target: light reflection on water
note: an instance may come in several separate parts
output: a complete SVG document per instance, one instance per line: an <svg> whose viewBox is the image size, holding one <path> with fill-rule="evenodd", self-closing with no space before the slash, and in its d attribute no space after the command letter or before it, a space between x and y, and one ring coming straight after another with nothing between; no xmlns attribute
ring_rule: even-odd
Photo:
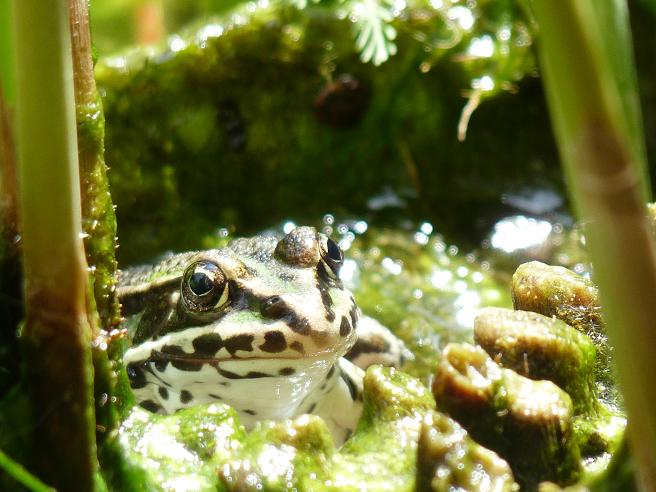
<svg viewBox="0 0 656 492"><path fill-rule="evenodd" d="M531 218L520 215L503 219L494 226L494 231L491 238L491 243L492 247L497 248L509 253L513 252L519 249L526 249L540 245L545 242L552 230L552 224L548 221Z"/></svg>
<svg viewBox="0 0 656 492"><path fill-rule="evenodd" d="M358 218L345 220L332 213L327 213L314 222L286 220L268 233L286 234L299 224L313 225L332 237L346 253L340 276L346 287L352 290L361 309L392 329L418 357L408 372L422 378L428 378L444 345L452 341L471 341L474 320L479 310L486 306L510 307L509 280L518 260L527 261L532 251L542 255L548 250L555 259L577 260L577 256L568 250L553 250L566 242L566 235L571 231L560 224L516 214L499 220L482 246L475 250L467 250L447 241L431 222L426 221L391 229L372 228L366 219ZM578 261L567 266L585 272L585 263ZM228 235L228 228L220 228L216 235L222 239ZM241 236L231 231L230 237Z"/></svg>

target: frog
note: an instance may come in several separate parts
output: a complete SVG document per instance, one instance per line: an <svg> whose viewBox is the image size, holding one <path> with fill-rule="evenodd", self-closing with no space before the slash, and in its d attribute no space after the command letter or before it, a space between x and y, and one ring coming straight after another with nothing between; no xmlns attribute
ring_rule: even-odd
<svg viewBox="0 0 656 492"><path fill-rule="evenodd" d="M354 430L362 412L363 369L375 363L399 367L412 356L403 343L376 320L362 315L353 295L338 276L344 263L344 252L333 239L311 227L300 225L281 237L271 234L235 239L223 248L174 254L154 265L131 268L120 273L117 293L122 306L129 348L124 352L123 361L134 396L140 406L154 413L170 414L193 405L222 402L234 407L242 424L249 430L260 421L289 419L305 414L316 414L324 419L337 444L343 443Z"/></svg>

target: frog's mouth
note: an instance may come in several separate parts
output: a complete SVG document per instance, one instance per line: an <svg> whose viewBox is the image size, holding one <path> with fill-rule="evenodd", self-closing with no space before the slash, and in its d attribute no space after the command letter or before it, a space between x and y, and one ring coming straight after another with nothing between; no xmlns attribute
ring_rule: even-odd
<svg viewBox="0 0 656 492"><path fill-rule="evenodd" d="M311 358L306 354L295 356L276 357L269 354L259 356L240 357L235 355L231 355L223 357L204 357L193 354L175 354L153 350L150 356L146 362L163 363L171 362L175 366L179 363L194 365L199 367L206 364L216 367L222 362L249 361L274 360L303 360Z"/></svg>
<svg viewBox="0 0 656 492"><path fill-rule="evenodd" d="M238 357L234 356L220 357L201 357L197 355L184 353L169 353L153 350L150 357L141 363L136 364L157 377L156 371L160 373L164 372L169 364L175 369L181 371L199 373L206 365L215 369L222 378L231 379L279 378L301 375L312 368L327 370L335 362L329 357L310 357L306 355L279 357Z"/></svg>

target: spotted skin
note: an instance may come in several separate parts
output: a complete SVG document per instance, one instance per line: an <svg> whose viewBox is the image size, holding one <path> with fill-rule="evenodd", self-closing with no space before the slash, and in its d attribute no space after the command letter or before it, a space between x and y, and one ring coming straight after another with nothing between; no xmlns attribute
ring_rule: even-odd
<svg viewBox="0 0 656 492"><path fill-rule="evenodd" d="M126 271L119 280L118 294L122 304L131 347L125 353L124 360L133 391L141 406L152 412L170 413L193 405L218 401L226 402L236 409L247 428L264 419L286 419L305 413L316 413L325 419L336 441L340 444L352 432L362 411L362 370L343 357L356 345L360 315L354 299L339 279L339 269L343 261L342 253L334 242L312 228L298 227L282 238L266 236L235 240L227 248L174 255L155 266Z"/></svg>

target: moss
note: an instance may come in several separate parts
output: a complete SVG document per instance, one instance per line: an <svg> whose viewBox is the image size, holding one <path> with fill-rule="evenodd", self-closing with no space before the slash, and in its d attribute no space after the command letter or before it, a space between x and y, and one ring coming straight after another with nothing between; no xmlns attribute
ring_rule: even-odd
<svg viewBox="0 0 656 492"><path fill-rule="evenodd" d="M438 410L443 411L463 425L478 443L495 451L509 463L517 481L524 490L534 490L540 481L551 480L562 485L574 483L581 475L580 451L573 430L573 411L570 397L550 381L533 381L510 370L499 367L481 348L468 345L449 344L444 350L444 356L437 369L433 387Z"/></svg>
<svg viewBox="0 0 656 492"><path fill-rule="evenodd" d="M515 309L539 313L545 316L558 318L592 339L597 349L596 368L595 378L600 385L601 396L611 400L617 398L612 372L611 350L604 327L598 290L595 284L589 279L563 267L547 265L541 262L533 261L519 266L513 275L511 291Z"/></svg>
<svg viewBox="0 0 656 492"><path fill-rule="evenodd" d="M569 394L574 404L575 413L596 415L599 405L595 388L594 372L596 361L596 353L595 346L589 338L560 320L549 318L536 313L495 308L486 308L481 311L475 320L474 339L499 364L529 378L536 380L546 379L552 381Z"/></svg>
<svg viewBox="0 0 656 492"><path fill-rule="evenodd" d="M417 491L429 491L438 492L448 490L465 490L475 492L479 491L496 490L500 492L519 491L519 486L514 482L512 473L508 464L493 452L475 443L464 429L453 420L440 412L426 414L422 427L418 446Z"/></svg>
<svg viewBox="0 0 656 492"><path fill-rule="evenodd" d="M108 330L118 325L120 319L119 306L114 294L116 281L114 277L117 266L115 257L116 241L116 220L106 172L104 156L104 144L105 124L100 97L96 96L95 101L87 104L78 104L76 108L77 129L82 201L82 229L85 235L85 249L88 265L93 275L93 287L95 303L103 328Z"/></svg>
<svg viewBox="0 0 656 492"><path fill-rule="evenodd" d="M474 25L469 31L452 22L445 23L446 13L421 1L396 17L398 53L379 68L361 62L353 46L351 22L338 16L333 8L315 7L300 11L275 4L239 14L242 22L231 22L229 16L175 37L172 43L154 50L100 60L96 73L103 95L107 121L107 157L123 242L122 261L144 260L165 249L197 249L200 239L225 224L249 233L284 218L305 221L329 211L370 212L371 200L388 186L407 204L404 214L438 220L451 230L467 231L488 226L502 206L489 206L512 187L545 184L525 162L544 162L548 182L559 182L556 157L538 84L529 82L516 96L502 93L533 70L530 25L512 3L483 2L473 10ZM346 73L368 90L369 103L360 106L360 91L345 92L354 102L344 106L366 108L345 127L336 128L319 120L315 104ZM473 116L466 144L460 144L454 136L464 103L461 93L486 74L495 84L489 98ZM488 38L497 48L489 59L466 56L471 42ZM490 165L489 157L503 144L500 135L510 140L500 166ZM391 208L373 213L382 220L397 220L399 211ZM496 34L509 27L511 35L504 48ZM522 128L523 138L516 139L516 128ZM306 189L317 190L308 201ZM458 209L457 215L443 212Z"/></svg>
<svg viewBox="0 0 656 492"><path fill-rule="evenodd" d="M479 308L485 305L507 307L511 304L505 287L494 272L486 270L484 264L473 256L460 253L455 245L450 244L439 234L372 228L364 234L360 234L346 253L347 257L355 262L352 278L347 282L363 312L377 319L401 338L415 355L415 359L407 363L403 369L414 376L426 381L431 377L444 346L450 342L471 341L474 316Z"/></svg>
<svg viewBox="0 0 656 492"><path fill-rule="evenodd" d="M127 484L126 490L174 490L178 487L191 486L196 490L313 490L360 490L365 483L373 491L391 486L396 490L413 490L415 477L417 440L424 415L434 407L434 401L429 391L415 379L400 372L378 366L368 369L364 383L364 415L354 434L341 449L336 449L325 423L318 416L304 415L292 420L279 422L263 421L247 434L239 424L234 410L225 405L207 405L190 408L168 416L151 414L137 407L123 424L117 435L108 440L103 452L111 459L117 460L116 467L109 467L111 476L108 481L116 486Z"/></svg>

